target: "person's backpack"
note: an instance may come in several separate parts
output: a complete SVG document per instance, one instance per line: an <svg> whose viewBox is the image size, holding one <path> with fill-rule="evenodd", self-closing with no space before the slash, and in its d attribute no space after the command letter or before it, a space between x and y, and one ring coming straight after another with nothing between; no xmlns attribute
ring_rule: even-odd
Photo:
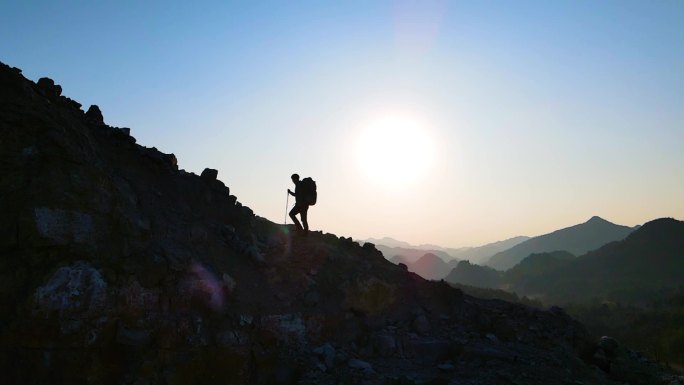
<svg viewBox="0 0 684 385"><path fill-rule="evenodd" d="M317 196L316 185L315 181L311 177L307 177L301 180L299 188L301 192L304 203L308 205L315 205L317 200Z"/></svg>

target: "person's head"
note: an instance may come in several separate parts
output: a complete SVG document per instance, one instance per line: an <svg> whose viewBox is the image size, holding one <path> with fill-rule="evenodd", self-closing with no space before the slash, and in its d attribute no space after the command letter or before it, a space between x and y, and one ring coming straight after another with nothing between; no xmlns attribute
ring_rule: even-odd
<svg viewBox="0 0 684 385"><path fill-rule="evenodd" d="M292 174L291 177L292 181L295 183L299 182L300 178L298 174L294 173L296 174Z"/></svg>

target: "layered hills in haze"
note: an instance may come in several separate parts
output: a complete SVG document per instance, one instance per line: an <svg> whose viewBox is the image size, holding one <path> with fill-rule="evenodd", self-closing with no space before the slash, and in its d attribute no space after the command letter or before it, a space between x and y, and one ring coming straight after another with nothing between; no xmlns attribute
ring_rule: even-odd
<svg viewBox="0 0 684 385"><path fill-rule="evenodd" d="M405 242L386 237L381 239L369 239L365 241L374 243L387 259L396 264L401 263L406 264L409 270L418 274L427 279L444 279L458 263L463 259L474 262L487 259L496 253L514 246L530 238L521 236L477 247L451 248L445 248L434 245L427 245L413 246ZM374 242L385 242L384 244Z"/></svg>
<svg viewBox="0 0 684 385"><path fill-rule="evenodd" d="M669 217L648 222L630 234L623 240L612 242L578 257L566 251L559 251L531 254L513 267L503 272L498 272L489 267L459 263L446 279L449 282L487 288L497 288L540 299L547 303L559 304L600 300L631 302L650 299L660 290L677 288L684 283L684 223Z"/></svg>
<svg viewBox="0 0 684 385"><path fill-rule="evenodd" d="M258 216L240 202L217 177L218 170L206 169L200 176L179 169L175 155L138 145L128 129L108 126L96 105L84 112L79 103L61 95L62 88L46 77L34 83L24 78L19 70L0 63L0 304L0 371L2 384L324 384L460 384L467 385L526 384L645 385L675 381L677 375L612 340L600 340L558 307L543 310L505 301L478 299L441 282L428 281L390 262L370 243L361 246L350 238L314 231L305 236ZM598 250L607 262L636 248L635 258L642 253L641 245L656 239L664 243L662 253L652 256L664 261L674 257L666 251L682 243L661 235L659 228L673 226L671 222L647 226L624 242L631 243Z"/></svg>
<svg viewBox="0 0 684 385"><path fill-rule="evenodd" d="M559 262L559 267L527 278L525 291L528 293L543 293L549 301L560 302L580 302L594 299L631 302L652 298L659 290L678 287L684 283L684 222L669 218L664 218L649 222L629 235L626 239L608 244L598 249L573 259L567 259L568 263Z"/></svg>
<svg viewBox="0 0 684 385"><path fill-rule="evenodd" d="M399 257L404 263L412 264L427 254L432 254L437 256L446 262L455 259L445 251L433 249L422 249L398 247L389 247L373 243L377 249L381 251L386 258L391 260L392 258Z"/></svg>
<svg viewBox="0 0 684 385"><path fill-rule="evenodd" d="M631 233L635 228L617 225L595 216L586 222L529 239L504 251L494 254L485 264L498 270L507 270L531 254L535 253L548 252L560 250L567 251L575 255L581 255L587 252L598 248L610 242L621 240Z"/></svg>
<svg viewBox="0 0 684 385"><path fill-rule="evenodd" d="M524 236L518 236L512 238L487 244L479 247L469 247L454 249L447 249L448 252L455 258L463 260L467 260L472 263L481 264L495 254L511 248L531 238L530 237Z"/></svg>
<svg viewBox="0 0 684 385"><path fill-rule="evenodd" d="M441 279L450 275L453 269L458 267L458 260L468 260L472 265L464 264L451 275L450 281L471 280L467 276L477 270L479 265L485 265L500 271L504 271L511 268L531 254L536 254L560 251L566 251L574 255L580 255L614 241L623 239L638 227L633 228L614 224L596 216L584 223L562 229L543 235L535 237L517 237L477 247L456 249L450 248L441 248L431 245L425 245L434 249L425 249L420 246L412 246L406 243L389 238L383 238L375 241L384 242L394 246L380 245L375 245L388 259L396 263L400 262L404 263L413 271L428 279ZM444 263L432 259L430 266L440 265L445 269L438 271L436 266L428 269L432 272L425 276L420 272L427 271L425 267L413 267L414 263L429 253L438 256ZM488 287L494 282L489 278L487 284L481 283L480 287ZM484 270L480 273L492 278L492 274Z"/></svg>
<svg viewBox="0 0 684 385"><path fill-rule="evenodd" d="M451 269L450 264L446 262L438 256L432 253L427 253L414 262L407 265L408 269L426 279L438 280L444 278L444 274Z"/></svg>
<svg viewBox="0 0 684 385"><path fill-rule="evenodd" d="M472 264L468 261L461 261L452 269L445 279L447 282L485 288L498 288L500 285L500 272L492 268L485 266L481 266L476 264Z"/></svg>
<svg viewBox="0 0 684 385"><path fill-rule="evenodd" d="M571 314L587 324L593 333L617 336L638 348L650 352L678 365L684 365L684 335L681 331L684 307L684 222L669 218L663 218L648 222L630 234L623 240L613 242L578 257L565 251L560 251L532 254L510 269L500 272L486 266L471 265L466 262L460 262L445 280L468 292L493 298L518 299L527 303L559 304L568 308Z"/></svg>
<svg viewBox="0 0 684 385"><path fill-rule="evenodd" d="M459 260L467 260L473 263L480 263L488 259L493 255L497 253L508 249L530 238L523 235L509 239L495 242L481 246L474 247L448 248L435 245L422 245L414 246L408 243L387 237L379 239L371 238L364 242L371 242L389 259L397 255L402 256L410 263L416 260L429 252L437 255L447 262L454 259Z"/></svg>

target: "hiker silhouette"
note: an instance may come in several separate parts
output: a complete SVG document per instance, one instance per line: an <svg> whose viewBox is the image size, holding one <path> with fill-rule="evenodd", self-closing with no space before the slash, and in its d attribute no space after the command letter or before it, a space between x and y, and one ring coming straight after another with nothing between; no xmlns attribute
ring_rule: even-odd
<svg viewBox="0 0 684 385"><path fill-rule="evenodd" d="M289 213L290 217L294 223L297 230L302 231L307 234L309 229L307 217L309 206L314 205L317 199L316 186L315 182L310 178L307 177L300 181L300 176L294 173L291 177L292 181L295 185L295 190L294 192L288 189L289 194L295 197L295 205ZM300 214L302 222L301 224L296 216L296 215Z"/></svg>

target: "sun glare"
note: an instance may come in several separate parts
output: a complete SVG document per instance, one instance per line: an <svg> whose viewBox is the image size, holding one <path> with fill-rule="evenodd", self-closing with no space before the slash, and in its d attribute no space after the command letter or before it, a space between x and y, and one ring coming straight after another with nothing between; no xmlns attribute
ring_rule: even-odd
<svg viewBox="0 0 684 385"><path fill-rule="evenodd" d="M357 156L358 165L366 176L384 186L393 188L406 187L426 176L433 162L434 154L434 147L428 129L427 124L414 117L396 115L387 116L374 120L364 127L358 139Z"/></svg>

